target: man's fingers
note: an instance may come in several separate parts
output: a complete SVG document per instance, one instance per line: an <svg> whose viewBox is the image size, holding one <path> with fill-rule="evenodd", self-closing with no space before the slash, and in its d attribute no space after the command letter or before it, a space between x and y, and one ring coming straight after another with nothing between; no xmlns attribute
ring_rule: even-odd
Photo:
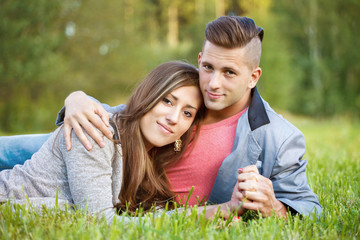
<svg viewBox="0 0 360 240"><path fill-rule="evenodd" d="M87 121L84 121L81 125L82 127L87 133L100 147L104 147L105 145L103 138L103 137L99 132L94 125ZM84 145L84 142L83 143Z"/></svg>
<svg viewBox="0 0 360 240"><path fill-rule="evenodd" d="M255 211L260 210L261 206L262 206L259 202L253 201L248 201L243 203L243 207L248 210L252 210Z"/></svg>
<svg viewBox="0 0 360 240"><path fill-rule="evenodd" d="M97 104L97 109L96 107L95 113L97 113L100 117L104 124L108 127L109 127L109 118L110 116L108 112L103 108L101 104Z"/></svg>
<svg viewBox="0 0 360 240"><path fill-rule="evenodd" d="M249 201L247 197L247 192L245 191L241 191L236 193L236 197L238 201L245 202L243 201L247 202Z"/></svg>
<svg viewBox="0 0 360 240"><path fill-rule="evenodd" d="M92 148L92 146L90 142L87 138L83 131L83 128L79 125L77 124L73 126L74 131L76 135L87 150L91 150Z"/></svg>
<svg viewBox="0 0 360 240"><path fill-rule="evenodd" d="M254 192L258 190L258 186L257 182L253 181L248 181L244 182L240 182L238 186L239 191L250 191Z"/></svg>
<svg viewBox="0 0 360 240"><path fill-rule="evenodd" d="M64 124L64 131L65 143L68 151L71 150L71 135L72 127L68 126L70 125Z"/></svg>
<svg viewBox="0 0 360 240"><path fill-rule="evenodd" d="M261 202L266 201L266 198L262 194L258 192L248 191L240 191L237 196L240 201L247 200L251 202Z"/></svg>
<svg viewBox="0 0 360 240"><path fill-rule="evenodd" d="M252 180L258 182L259 182L259 181L261 177L262 176L257 173L253 172L250 172L246 173L242 173L238 175L238 178L237 176L239 182L243 182L248 180Z"/></svg>
<svg viewBox="0 0 360 240"><path fill-rule="evenodd" d="M113 136L112 132L111 132L103 121L102 119L104 116L99 117L98 115L90 115L92 116L88 116L90 122L108 138L112 140ZM96 129L91 126L91 128L88 124L86 130L89 135L94 138L95 141L102 147L104 146L104 142L102 136L101 138L98 132L99 131L95 131ZM97 136L95 139L92 135Z"/></svg>

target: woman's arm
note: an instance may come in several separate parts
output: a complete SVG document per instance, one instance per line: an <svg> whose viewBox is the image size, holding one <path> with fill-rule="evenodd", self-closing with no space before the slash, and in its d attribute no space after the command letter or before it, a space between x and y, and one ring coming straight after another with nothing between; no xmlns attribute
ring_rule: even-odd
<svg viewBox="0 0 360 240"><path fill-rule="evenodd" d="M105 139L105 148L100 148L96 143L91 151L87 151L83 146L78 138L72 133L73 146L70 151L66 151L65 142L63 136L58 136L62 138L62 152L65 163L70 190L74 203L77 208L84 209L93 214L104 214L110 223L115 214L115 211L113 207L113 202L117 198L120 191L122 176L122 161L119 153L115 158L116 149L112 141L106 138Z"/></svg>
<svg viewBox="0 0 360 240"><path fill-rule="evenodd" d="M243 215L247 210L242 206L244 202L239 200L241 195L241 194L238 187L239 182L238 181L234 187L232 195L230 200L227 202L220 204L213 205L201 206L197 208L197 214L200 215L204 213L205 210L205 218L210 219L212 219L218 214L220 218L226 220L230 217L237 217ZM187 214L190 215L192 211L192 209L187 209ZM185 209L180 209L181 212ZM248 200L244 200L245 203Z"/></svg>

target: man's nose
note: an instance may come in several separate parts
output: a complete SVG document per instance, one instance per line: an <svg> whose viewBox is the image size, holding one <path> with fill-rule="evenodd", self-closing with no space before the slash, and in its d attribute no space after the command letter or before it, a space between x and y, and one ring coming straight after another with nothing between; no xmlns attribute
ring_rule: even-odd
<svg viewBox="0 0 360 240"><path fill-rule="evenodd" d="M220 88L221 84L221 74L217 72L214 72L211 76L209 83L209 87L212 89L216 89Z"/></svg>

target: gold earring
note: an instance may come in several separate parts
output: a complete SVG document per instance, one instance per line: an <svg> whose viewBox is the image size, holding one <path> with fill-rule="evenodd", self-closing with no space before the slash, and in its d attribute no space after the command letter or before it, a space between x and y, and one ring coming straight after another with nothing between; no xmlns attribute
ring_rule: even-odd
<svg viewBox="0 0 360 240"><path fill-rule="evenodd" d="M174 144L174 151L177 152L181 151L182 144L182 140L181 139L177 139Z"/></svg>

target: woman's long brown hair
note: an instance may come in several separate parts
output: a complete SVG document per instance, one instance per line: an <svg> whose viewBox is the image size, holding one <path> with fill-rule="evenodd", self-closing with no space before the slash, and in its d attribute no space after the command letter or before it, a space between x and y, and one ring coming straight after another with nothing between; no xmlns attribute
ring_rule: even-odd
<svg viewBox="0 0 360 240"><path fill-rule="evenodd" d="M173 199L173 194L170 188L168 179L165 170L165 166L179 159L188 145L190 141L196 138L199 127L196 127L197 132L193 135L194 126L198 126L199 122L204 115L205 109L203 103L199 110L192 125L188 131L181 137L183 144L181 151L175 154L174 150L174 145L170 144L162 147L155 147L148 152L146 149L140 127L140 119L160 101L171 92L176 89L183 86L195 86L199 87L199 76L196 68L190 64L178 61L173 61L162 64L155 69L143 80L129 99L125 110L114 115L114 121L119 130L123 161L123 178L121 190L119 196L120 201L115 207L120 211L126 211L133 212L140 206L146 211L156 204L157 207L164 207L167 201Z"/></svg>

